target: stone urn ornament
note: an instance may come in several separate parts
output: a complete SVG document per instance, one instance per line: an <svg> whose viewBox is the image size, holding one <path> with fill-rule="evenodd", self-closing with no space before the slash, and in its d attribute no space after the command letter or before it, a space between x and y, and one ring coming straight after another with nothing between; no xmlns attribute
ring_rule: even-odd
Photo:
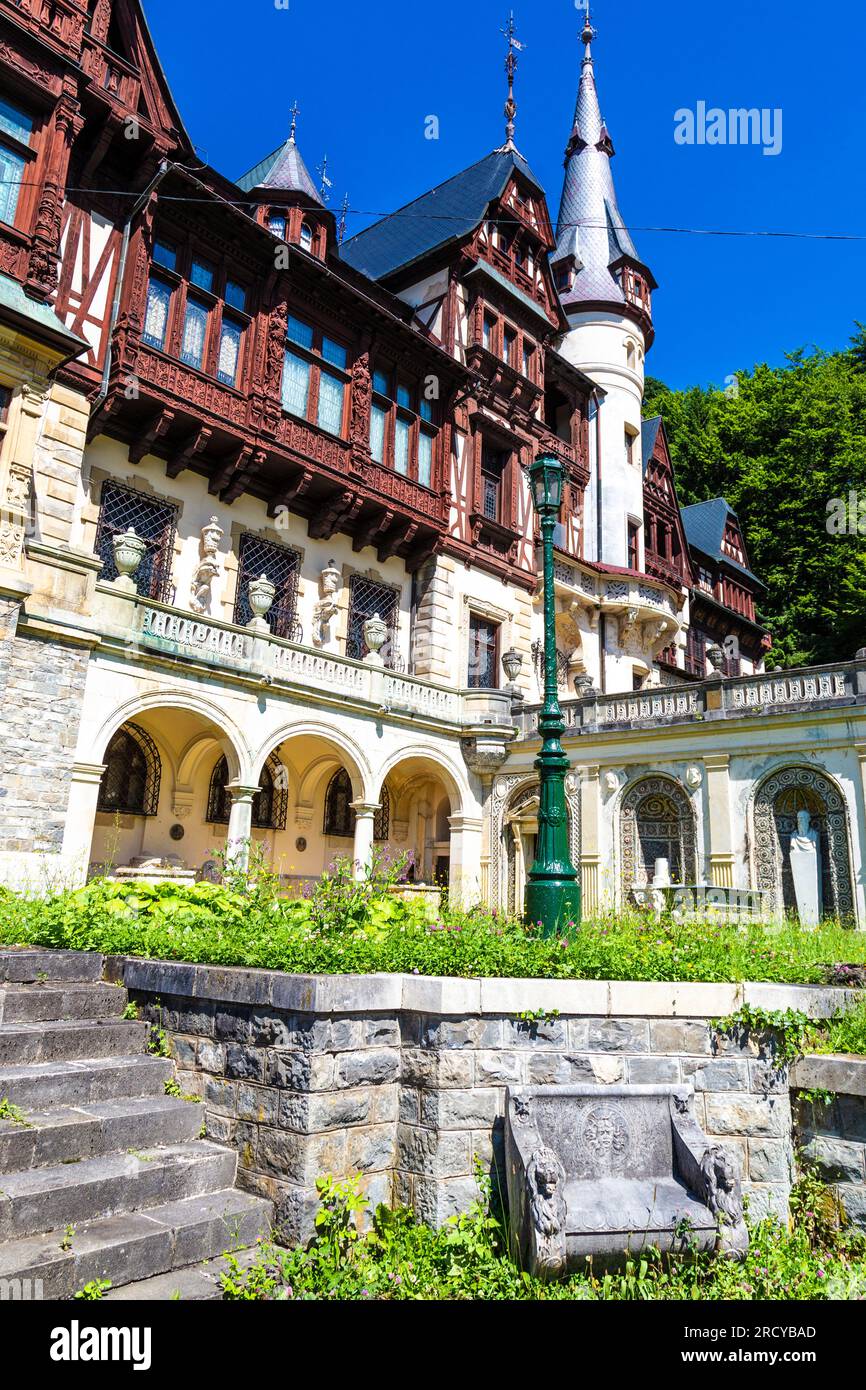
<svg viewBox="0 0 866 1390"><path fill-rule="evenodd" d="M719 680L723 679L723 666L725 654L721 646L714 642L706 647L706 657L712 669L708 679L713 680Z"/></svg>
<svg viewBox="0 0 866 1390"><path fill-rule="evenodd" d="M364 659L368 664L376 666L384 666L384 660L381 655L381 649L387 641L389 636L389 628L379 614L375 613L372 618L368 619L363 626L363 637L368 650Z"/></svg>
<svg viewBox="0 0 866 1390"><path fill-rule="evenodd" d="M138 536L131 525L126 532L115 534L112 538L114 562L118 573L114 583L117 588L130 593L137 593L137 587L133 577L141 564L147 552L147 543Z"/></svg>
<svg viewBox="0 0 866 1390"><path fill-rule="evenodd" d="M259 579L251 581L248 587L248 600L254 616L247 625L248 629L259 633L270 634L270 628L265 616L272 606L276 595L276 586L267 578L266 574L262 574Z"/></svg>
<svg viewBox="0 0 866 1390"><path fill-rule="evenodd" d="M502 655L502 664L506 677L511 685L515 684L521 672L523 665L523 654L515 648L511 648Z"/></svg>

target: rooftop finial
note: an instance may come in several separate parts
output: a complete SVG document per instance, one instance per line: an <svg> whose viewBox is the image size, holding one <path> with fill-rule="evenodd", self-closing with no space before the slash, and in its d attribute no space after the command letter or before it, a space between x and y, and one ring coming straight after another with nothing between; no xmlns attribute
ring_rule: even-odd
<svg viewBox="0 0 866 1390"><path fill-rule="evenodd" d="M321 200L325 204L331 200L328 191L332 186L332 181L328 176L327 172L328 166L328 158L326 153L322 162L317 168L317 172L321 177L320 194Z"/></svg>
<svg viewBox="0 0 866 1390"><path fill-rule="evenodd" d="M300 110L297 100L295 100L290 110L291 120L290 138L293 142L295 139L297 120Z"/></svg>
<svg viewBox="0 0 866 1390"><path fill-rule="evenodd" d="M508 97L505 105L504 112L506 119L506 143L503 150L514 150L515 119L517 108L514 98L514 81L518 62L517 53L524 50L525 45L517 40L513 13L511 11L506 28L501 31L508 41L508 52L506 60L505 69L508 81Z"/></svg>
<svg viewBox="0 0 866 1390"><path fill-rule="evenodd" d="M592 61L591 46L593 39L597 37L597 32L594 28L591 21L590 4L590 0L586 0L585 9L586 15L584 27L581 34L581 41L585 44L586 48L585 61Z"/></svg>
<svg viewBox="0 0 866 1390"><path fill-rule="evenodd" d="M347 220L350 209L350 202L349 193L346 192L341 206L339 227L338 232L338 244L342 246L345 236L347 228Z"/></svg>

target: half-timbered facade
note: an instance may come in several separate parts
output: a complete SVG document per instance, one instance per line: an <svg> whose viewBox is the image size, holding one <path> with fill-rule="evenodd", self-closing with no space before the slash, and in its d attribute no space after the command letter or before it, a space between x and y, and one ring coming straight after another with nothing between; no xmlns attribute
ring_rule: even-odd
<svg viewBox="0 0 866 1390"><path fill-rule="evenodd" d="M681 510L662 422L641 420L645 355L652 343L652 277L623 223L611 178L612 139L599 114L589 25L558 221L514 137L513 100L504 145L345 243L304 161L296 129L236 179L201 163L184 128L137 0L0 0L0 873L30 885L108 869L121 875L216 876L223 854L256 841L291 891L346 854L363 869L378 846L412 854L414 881L516 907L534 838L533 719L541 682L537 539L525 469L541 451L559 456L567 478L556 545L558 669L574 747L572 846L591 906L617 897L640 870L642 794L593 802L623 723L642 722L641 765L654 775L656 840L705 877L744 884L774 871L750 866L749 802L718 771L702 783L671 764L671 741L687 723L700 749L713 709L753 709L735 682L762 675L767 642L741 528L723 500ZM860 670L786 684L785 709L813 698L836 713ZM619 824L632 826L628 864L619 857ZM808 794L831 816L830 793L816 782ZM690 830L686 811L698 794L708 802ZM771 839L776 794L759 811Z"/></svg>

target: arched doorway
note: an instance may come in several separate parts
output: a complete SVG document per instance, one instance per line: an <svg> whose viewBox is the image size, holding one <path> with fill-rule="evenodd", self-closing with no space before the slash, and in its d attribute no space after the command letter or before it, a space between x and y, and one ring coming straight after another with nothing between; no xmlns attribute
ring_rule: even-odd
<svg viewBox="0 0 866 1390"><path fill-rule="evenodd" d="M518 775L498 777L493 788L490 817L491 852L489 897L492 905L522 917L527 876L535 860L538 828L539 790L537 782ZM572 861L580 876L581 852L581 816L580 783L576 773L568 773L565 786L569 831L569 848Z"/></svg>
<svg viewBox="0 0 866 1390"><path fill-rule="evenodd" d="M793 767L783 769L771 775L759 786L754 803L755 885L768 894L768 908L773 914L796 913L796 903L790 868L790 841L797 828L797 816L800 811L808 811L819 839L823 916L845 918L855 915L847 810L843 795L830 778L814 769Z"/></svg>
<svg viewBox="0 0 866 1390"><path fill-rule="evenodd" d="M653 880L656 860L665 859L669 861L671 878L674 882L695 884L697 877L697 860L695 822L688 796L680 785L671 778L660 776L643 778L625 792L620 812L621 883L624 897L636 886L644 886Z"/></svg>

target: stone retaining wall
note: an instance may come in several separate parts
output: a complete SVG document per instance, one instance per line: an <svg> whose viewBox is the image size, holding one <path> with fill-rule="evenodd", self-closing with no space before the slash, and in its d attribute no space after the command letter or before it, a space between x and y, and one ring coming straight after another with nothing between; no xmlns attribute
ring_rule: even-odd
<svg viewBox="0 0 866 1390"><path fill-rule="evenodd" d="M108 969L170 1034L184 1089L203 1097L208 1135L239 1149L241 1185L276 1202L283 1238L291 1242L309 1236L316 1204L315 1178L362 1173L371 1200L411 1203L420 1217L434 1225L467 1208L477 1195L474 1162L499 1170L506 1086L530 1084L692 1083L696 1092L695 1115L705 1131L738 1155L753 1214L785 1213L793 1171L793 1133L788 1077L751 1037L719 1037L710 1020L731 1015L745 1003L769 1009L798 1008L817 1016L835 1013L849 995L847 991L773 986L429 979L402 976L316 977L125 959L111 962ZM547 1014L533 1023L521 1022L518 1013Z"/></svg>
<svg viewBox="0 0 866 1390"><path fill-rule="evenodd" d="M791 1076L795 1139L805 1159L812 1163L826 1182L834 1186L850 1222L866 1231L866 1058L827 1055L807 1057L796 1063ZM833 1096L825 1101L803 1098L802 1091L825 1091Z"/></svg>

